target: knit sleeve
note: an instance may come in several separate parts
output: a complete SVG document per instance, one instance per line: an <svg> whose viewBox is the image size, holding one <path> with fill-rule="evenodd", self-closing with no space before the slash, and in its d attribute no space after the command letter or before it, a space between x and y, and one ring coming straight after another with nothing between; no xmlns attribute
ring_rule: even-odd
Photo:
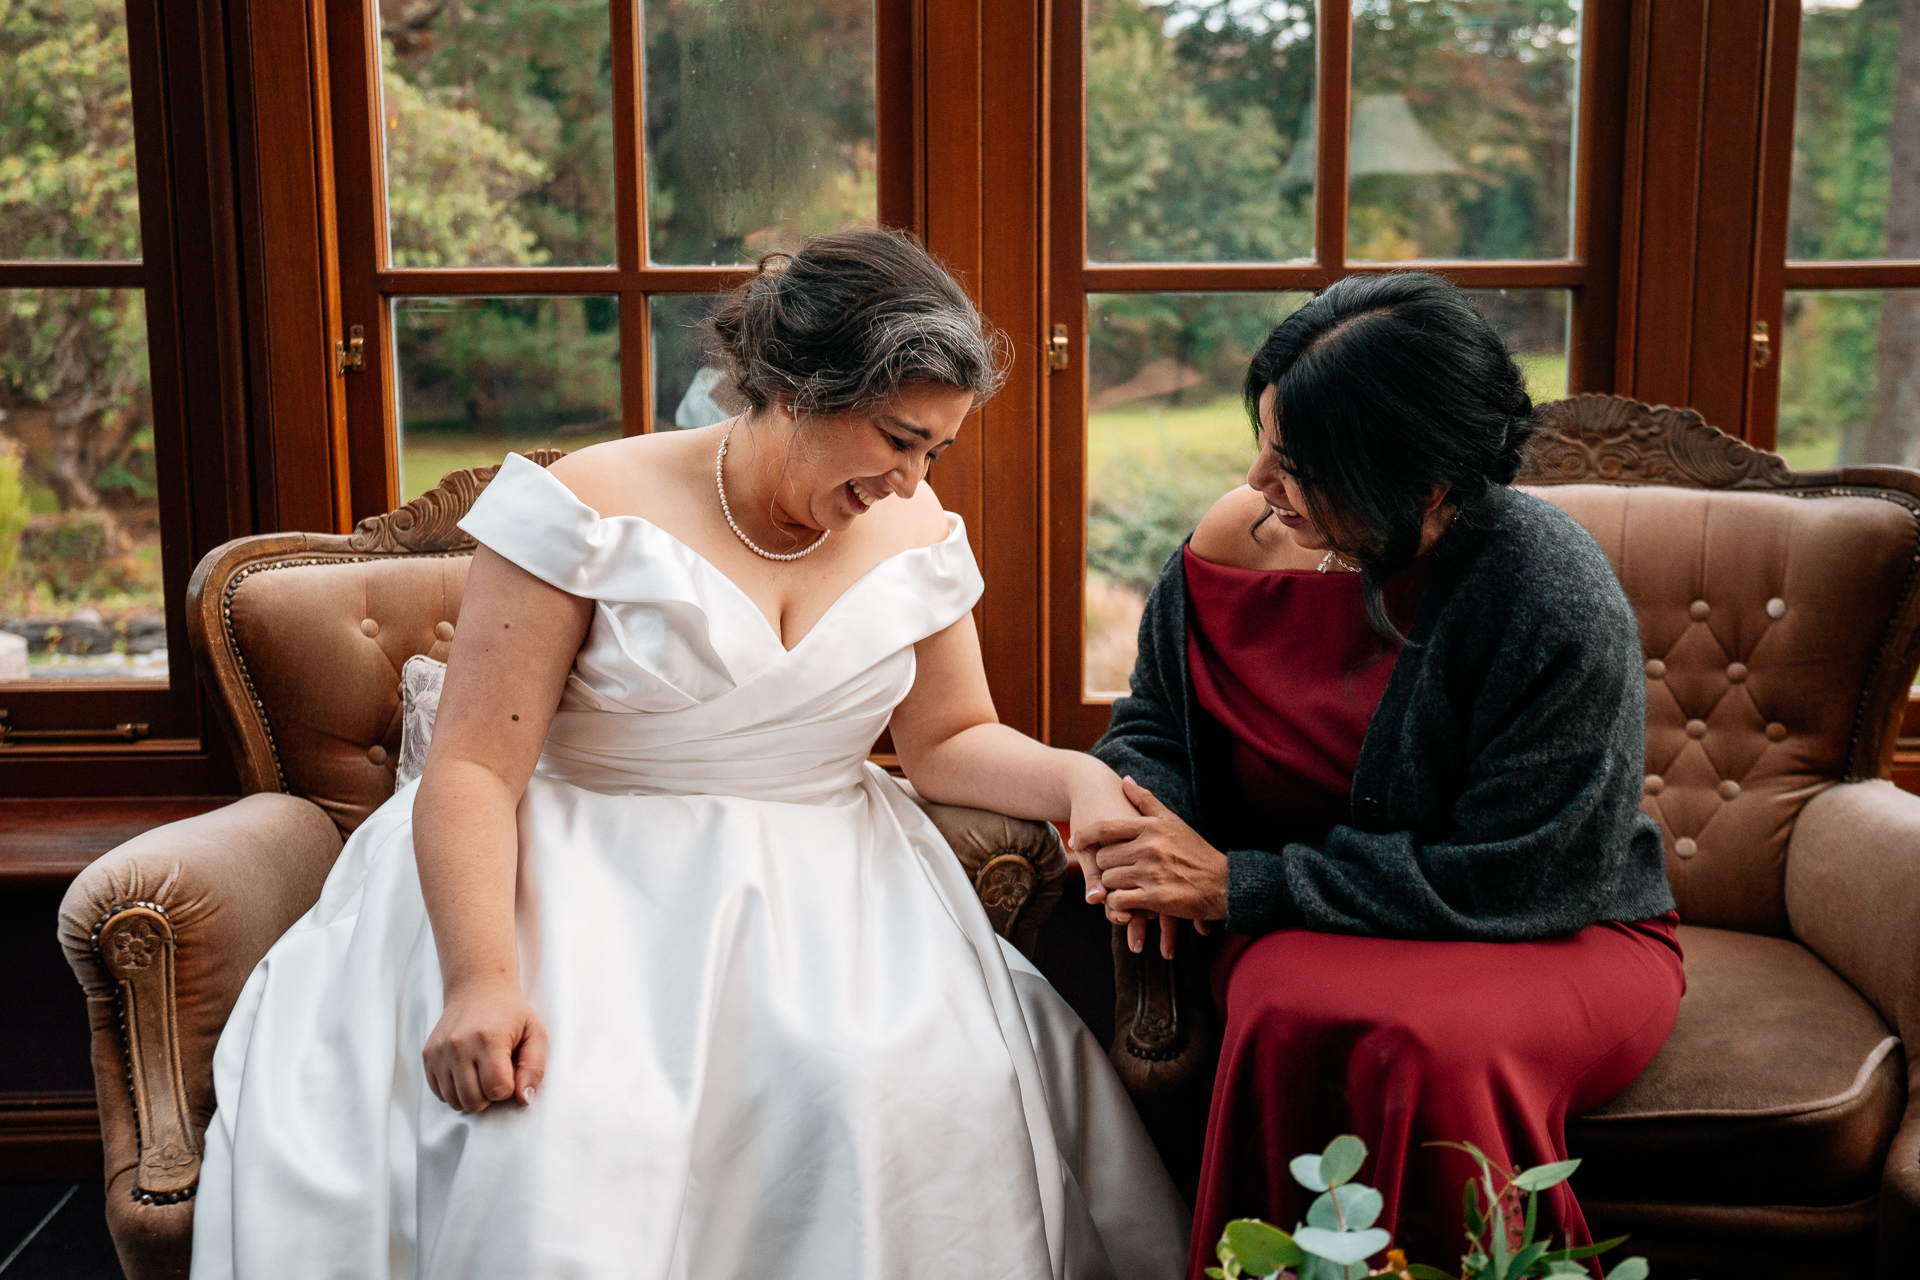
<svg viewBox="0 0 1920 1280"><path fill-rule="evenodd" d="M1638 637L1631 610L1596 547L1592 559L1534 591L1499 579L1467 593L1450 612L1456 634L1428 639L1452 651L1443 667L1451 684L1473 686L1453 734L1435 734L1427 700L1384 747L1389 755L1427 754L1450 736L1461 754L1460 785L1428 791L1423 819L1368 823L1368 817L1406 815L1410 779L1435 777L1429 769L1382 768L1375 781L1356 771L1355 823L1336 827L1322 843L1229 854L1229 929L1254 934L1288 926L1340 933L1499 941L1565 936L1601 919L1643 920L1673 909L1658 828L1637 808L1644 755L1645 690ZM1503 591L1507 605L1490 604Z"/></svg>
<svg viewBox="0 0 1920 1280"><path fill-rule="evenodd" d="M1123 777L1131 777L1184 819L1193 823L1193 769L1187 736L1185 582L1181 551L1176 550L1166 563L1147 599L1138 634L1138 652L1128 695L1114 702L1109 727L1091 753Z"/></svg>

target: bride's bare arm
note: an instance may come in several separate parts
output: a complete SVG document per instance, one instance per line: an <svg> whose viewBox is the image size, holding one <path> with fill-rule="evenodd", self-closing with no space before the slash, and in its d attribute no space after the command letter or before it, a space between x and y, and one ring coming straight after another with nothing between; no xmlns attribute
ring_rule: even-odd
<svg viewBox="0 0 1920 1280"><path fill-rule="evenodd" d="M1085 825L1098 819L1138 817L1110 768L1086 753L1049 748L998 721L985 676L976 630L970 613L948 628L917 644L915 685L894 713L890 730L902 767L918 792L930 801L989 809L1012 816ZM1073 853L1091 887L1101 882L1090 851Z"/></svg>
<svg viewBox="0 0 1920 1280"><path fill-rule="evenodd" d="M414 809L414 842L419 876L442 970L446 1009L423 1050L428 1080L437 1097L462 1111L475 1112L512 1097L529 1098L544 1068L545 1034L521 989L514 912L518 858L516 812L591 618L591 602L561 592L484 547L477 549L469 574L438 714Z"/></svg>

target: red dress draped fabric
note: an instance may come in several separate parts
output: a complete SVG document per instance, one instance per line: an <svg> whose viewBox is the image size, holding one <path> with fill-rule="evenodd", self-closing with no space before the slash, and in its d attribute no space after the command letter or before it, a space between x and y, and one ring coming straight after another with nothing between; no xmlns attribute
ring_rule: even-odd
<svg viewBox="0 0 1920 1280"><path fill-rule="evenodd" d="M1288 1173L1288 1160L1348 1132L1361 1136L1371 1154L1359 1177L1384 1195L1381 1224L1410 1258L1451 1271L1464 1250L1460 1189L1475 1167L1465 1154L1424 1145L1436 1141L1467 1142L1515 1169L1566 1158L1564 1118L1600 1104L1628 1085L1655 1055L1672 1026L1685 982L1672 914L1654 920L1598 924L1567 938L1541 942L1491 943L1370 938L1285 929L1254 938L1232 937L1218 955L1212 977L1225 1025L1195 1212L1189 1278L1200 1280L1228 1220L1255 1216L1289 1229L1303 1220L1311 1197ZM1251 809L1271 824L1271 849L1290 842L1317 843L1350 813L1350 782L1366 730L1397 656L1371 632L1356 574L1244 570L1214 564L1183 552L1192 605L1189 656L1198 702L1232 735L1237 776ZM1570 1185L1541 1196L1540 1230L1566 1243L1591 1241ZM1418 564L1388 585L1389 611L1406 625L1424 583L1425 567Z"/></svg>

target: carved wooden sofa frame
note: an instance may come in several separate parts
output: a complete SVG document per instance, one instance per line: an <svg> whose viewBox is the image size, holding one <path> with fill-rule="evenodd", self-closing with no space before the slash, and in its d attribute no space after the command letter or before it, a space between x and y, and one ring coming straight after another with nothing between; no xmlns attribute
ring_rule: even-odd
<svg viewBox="0 0 1920 1280"><path fill-rule="evenodd" d="M275 736L273 707L257 686L233 622L233 597L251 577L295 568L413 558L470 556L475 544L455 526L499 468L450 472L437 488L386 515L365 520L348 536L284 532L235 540L209 552L190 579L187 604L188 630L198 666L229 734L244 796L229 807L146 833L99 859L77 880L62 905L61 939L90 1004L94 1066L105 1148L109 1224L129 1280L186 1275L203 1131L213 1109L210 1054L248 973L274 941L313 904L346 835L335 816L296 792ZM995 930L1031 955L1041 925L1059 897L1068 867L1064 849L1053 827L976 810L926 803L915 795L965 865ZM544 467L563 454L543 449L528 455Z"/></svg>

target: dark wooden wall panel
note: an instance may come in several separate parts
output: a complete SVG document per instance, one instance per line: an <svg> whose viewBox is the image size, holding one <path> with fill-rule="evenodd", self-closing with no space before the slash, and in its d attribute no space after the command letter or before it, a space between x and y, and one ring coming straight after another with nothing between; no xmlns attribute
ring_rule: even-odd
<svg viewBox="0 0 1920 1280"><path fill-rule="evenodd" d="M235 12L235 40L255 70L236 86L237 158L242 183L253 193L240 215L253 269L249 272L250 342L254 368L251 402L256 450L258 522L261 530L342 531L347 514L344 492L335 484L337 448L343 446L344 409L329 354L339 334L332 252L330 159L327 152L324 66L315 36L323 15L306 4L247 0Z"/></svg>
<svg viewBox="0 0 1920 1280"><path fill-rule="evenodd" d="M1763 154L1773 153L1763 142L1769 60L1777 54L1774 0L1637 0L1628 109L1634 123L1622 169L1622 240L1617 391L1653 402L1691 406L1728 431L1743 432L1748 421L1749 351L1755 308L1755 256L1761 224L1758 202Z"/></svg>
<svg viewBox="0 0 1920 1280"><path fill-rule="evenodd" d="M993 247L982 263L982 295L988 317L1008 335L1012 360L1006 387L984 412L982 519L988 591L982 649L1001 720L1031 735L1040 733L1044 698L1042 484L1046 439L1044 402L1046 379L1041 241L1043 176L1042 123L1045 13L1043 0L987 0L984 43L983 115L994 124L984 134L982 219Z"/></svg>
<svg viewBox="0 0 1920 1280"><path fill-rule="evenodd" d="M1695 274L1688 403L1712 422L1736 431L1745 420L1746 372L1752 298L1753 257L1758 220L1755 198L1759 174L1761 112L1764 83L1768 4L1716 0L1709 14L1701 154L1698 245Z"/></svg>

